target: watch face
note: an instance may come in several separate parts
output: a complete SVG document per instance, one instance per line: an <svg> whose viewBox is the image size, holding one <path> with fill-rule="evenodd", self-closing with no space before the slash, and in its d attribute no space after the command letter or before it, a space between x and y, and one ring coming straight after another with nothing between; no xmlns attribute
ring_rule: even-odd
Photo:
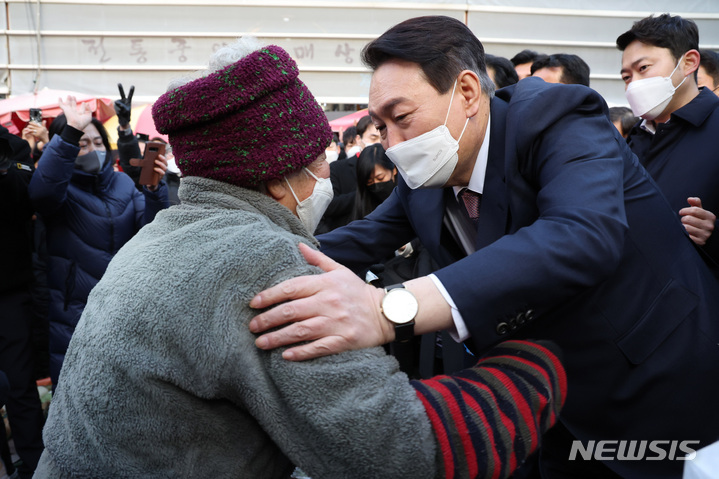
<svg viewBox="0 0 719 479"><path fill-rule="evenodd" d="M418 310L418 302L414 295L409 291L403 288L393 289L386 294L382 302L382 311L386 318L392 322L398 324L404 324L410 322L416 317Z"/></svg>

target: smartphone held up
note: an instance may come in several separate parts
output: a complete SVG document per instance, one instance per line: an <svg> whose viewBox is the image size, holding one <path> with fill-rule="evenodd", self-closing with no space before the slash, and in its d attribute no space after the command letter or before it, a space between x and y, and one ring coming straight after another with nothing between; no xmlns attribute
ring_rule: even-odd
<svg viewBox="0 0 719 479"><path fill-rule="evenodd" d="M161 142L150 141L145 144L144 156L142 162L142 169L139 182L143 185L150 186L157 186L160 180L160 174L155 171L155 161L159 155L165 155L165 144Z"/></svg>
<svg viewBox="0 0 719 479"><path fill-rule="evenodd" d="M43 119L42 110L37 108L30 108L29 111L29 120L36 123L41 124Z"/></svg>

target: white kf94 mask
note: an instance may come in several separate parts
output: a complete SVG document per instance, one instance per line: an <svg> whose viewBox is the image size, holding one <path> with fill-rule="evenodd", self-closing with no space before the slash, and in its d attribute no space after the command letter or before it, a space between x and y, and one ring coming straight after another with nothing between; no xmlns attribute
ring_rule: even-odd
<svg viewBox="0 0 719 479"><path fill-rule="evenodd" d="M426 133L400 143L387 149L386 154L395 165L407 184L412 189L437 187L443 187L449 179L457 164L459 143L470 119L468 117L458 140L454 140L446 125L454 96L457 81L455 81L450 102L444 124Z"/></svg>

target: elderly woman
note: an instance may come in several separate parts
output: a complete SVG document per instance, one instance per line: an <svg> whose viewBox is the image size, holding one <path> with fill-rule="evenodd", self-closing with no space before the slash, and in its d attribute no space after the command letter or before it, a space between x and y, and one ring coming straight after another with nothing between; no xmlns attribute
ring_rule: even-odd
<svg viewBox="0 0 719 479"><path fill-rule="evenodd" d="M46 449L35 477L232 477L263 478L288 477L297 465L314 479L353 477L467 477L494 472L506 476L536 448L542 433L555 422L565 394L564 371L551 348L529 342L504 343L462 375L412 384L382 348L360 350L306 362L284 361L280 350L268 352L256 348L248 323L258 313L248 305L255 294L290 277L321 272L305 262L296 245L318 247L311 234L331 198L325 150L332 136L324 112L298 77L298 67L285 51L276 46L262 47L244 39L217 52L210 71L185 85L175 85L155 103L153 114L158 130L168 135L185 177L179 190L181 204L162 212L118 253L93 293L72 341L44 433ZM182 301L160 301L167 290Z"/></svg>

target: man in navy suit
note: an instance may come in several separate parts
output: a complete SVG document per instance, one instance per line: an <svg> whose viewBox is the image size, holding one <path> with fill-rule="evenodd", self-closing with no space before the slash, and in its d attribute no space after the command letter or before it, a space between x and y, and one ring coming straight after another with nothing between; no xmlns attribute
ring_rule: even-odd
<svg viewBox="0 0 719 479"><path fill-rule="evenodd" d="M301 360L445 329L477 352L508 337L553 339L564 348L570 392L561 419L564 428L546 438L540 463L544 477L680 477L685 455L719 438L719 410L715 407L719 390L719 285L660 191L609 120L606 104L595 91L580 85L547 84L540 79L528 78L493 95L493 86L485 72L483 45L462 22L448 17L420 17L396 25L366 47L362 58L374 70L370 91L370 112L401 178L391 197L368 217L320 237L324 255L303 250L307 260L328 272L313 278L296 278L261 293L249 303L257 309L294 299L257 316L249 326L256 333L290 322L286 327L258 336L256 346L265 349L305 342L282 353L287 360ZM360 272L416 235L442 268L432 274L381 290L365 284L350 271Z"/></svg>
<svg viewBox="0 0 719 479"><path fill-rule="evenodd" d="M719 240L714 232L717 224L716 213L719 209L719 99L708 87L700 90L697 83L697 72L700 65L699 38L697 25L693 21L664 13L657 17L650 16L634 23L631 29L617 38L617 47L623 52L621 74L626 86L626 95L635 115L643 118L630 132L627 140L632 150L657 183L694 241L715 263L719 265Z"/></svg>

